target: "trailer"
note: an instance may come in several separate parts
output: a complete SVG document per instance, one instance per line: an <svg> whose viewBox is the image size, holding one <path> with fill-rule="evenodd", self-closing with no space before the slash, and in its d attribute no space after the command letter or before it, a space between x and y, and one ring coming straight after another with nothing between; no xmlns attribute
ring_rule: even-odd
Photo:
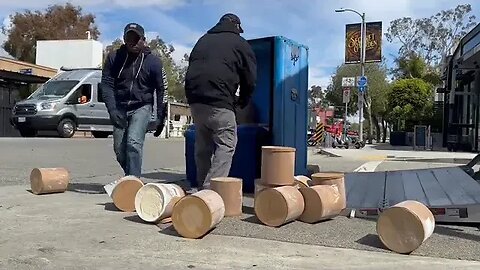
<svg viewBox="0 0 480 270"><path fill-rule="evenodd" d="M416 200L426 205L433 213L437 222L472 223L480 223L480 183L473 178L474 173L472 167L480 159L480 155L475 158L468 165L464 166L430 169L378 172L357 172L345 174L345 181L347 200L347 212L350 217L377 217L384 209L406 200Z"/></svg>

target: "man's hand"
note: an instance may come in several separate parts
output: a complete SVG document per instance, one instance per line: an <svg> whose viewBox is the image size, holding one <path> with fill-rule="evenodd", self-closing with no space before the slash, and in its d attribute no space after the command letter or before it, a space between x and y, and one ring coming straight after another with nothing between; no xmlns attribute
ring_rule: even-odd
<svg viewBox="0 0 480 270"><path fill-rule="evenodd" d="M111 113L110 114L110 118L114 126L121 129L125 129L127 126L127 121L126 116L122 115L119 111L115 111Z"/></svg>
<svg viewBox="0 0 480 270"><path fill-rule="evenodd" d="M160 136L160 135L162 132L164 128L164 122L161 122L157 125L156 130L154 133L154 137L156 137Z"/></svg>

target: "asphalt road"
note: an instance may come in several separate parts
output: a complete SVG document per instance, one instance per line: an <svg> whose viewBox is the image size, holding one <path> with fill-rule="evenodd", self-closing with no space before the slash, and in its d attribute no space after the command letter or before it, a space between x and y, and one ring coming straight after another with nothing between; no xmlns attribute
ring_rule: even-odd
<svg viewBox="0 0 480 270"><path fill-rule="evenodd" d="M22 184L29 184L29 175L32 169L38 167L65 167L70 171L72 183L93 184L105 184L117 179L122 175L122 171L117 162L113 150L113 142L112 138L103 139L83 138L64 139L56 138L1 138L0 143L0 186ZM184 177L184 141L180 139L160 139L148 136L144 148L143 171L147 173L144 177L160 180L175 180ZM158 171L167 168L169 170Z"/></svg>
<svg viewBox="0 0 480 270"><path fill-rule="evenodd" d="M103 185L121 177L121 171L114 157L112 139L101 139L79 138L72 139L44 138L26 139L22 138L0 139L0 186L15 185L29 186L29 172L36 167L65 167L70 170L72 177L72 187L77 191L83 189L87 192L103 193ZM382 248L375 233L375 222L361 219L350 219L339 217L331 221L311 225L298 222L294 222L278 228L272 228L259 224L252 211L253 199L246 197L244 203L245 207L244 216L238 219L225 219L211 234L260 238L315 245L367 250L381 252L390 252ZM474 227L446 226L437 225L434 235L418 250L414 254L426 256L480 261L480 230ZM154 181L180 181L185 178L184 143L183 139L173 139L167 140L148 137L145 147L144 164L145 178ZM346 158L333 158L320 155L309 156L309 164L318 164L323 171L339 171L350 172L362 165L365 161ZM378 166L377 170L403 169L436 167L438 164L411 162L384 161Z"/></svg>

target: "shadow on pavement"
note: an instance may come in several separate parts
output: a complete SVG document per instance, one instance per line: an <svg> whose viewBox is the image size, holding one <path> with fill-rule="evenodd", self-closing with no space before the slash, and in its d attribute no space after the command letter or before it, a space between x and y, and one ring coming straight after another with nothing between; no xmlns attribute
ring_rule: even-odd
<svg viewBox="0 0 480 270"><path fill-rule="evenodd" d="M463 229L459 228L452 228L441 226L436 226L434 232L434 233L443 235L448 236L455 237L467 240L478 242L480 242L480 235L477 235L466 232Z"/></svg>
<svg viewBox="0 0 480 270"><path fill-rule="evenodd" d="M115 206L112 202L107 202L109 203L103 203L103 204L101 203L96 205L103 206L104 206L104 210L108 211L117 212L123 212Z"/></svg>
<svg viewBox="0 0 480 270"><path fill-rule="evenodd" d="M127 216L122 219L124 219L128 221L130 221L136 223L147 225L153 225L149 223L144 221L137 215L133 215L131 216Z"/></svg>
<svg viewBox="0 0 480 270"><path fill-rule="evenodd" d="M383 244L378 236L378 235L373 234L369 234L365 236L356 241L355 242L359 244L371 247L378 248L383 250L387 250Z"/></svg>
<svg viewBox="0 0 480 270"><path fill-rule="evenodd" d="M169 226L162 229L163 228L159 227L161 228L160 233L167 235L179 237L183 237L180 235L179 235L173 226L174 225L169 225Z"/></svg>
<svg viewBox="0 0 480 270"><path fill-rule="evenodd" d="M242 221L253 224L260 225L264 225L258 218L256 215L252 215L252 216L241 219Z"/></svg>
<svg viewBox="0 0 480 270"><path fill-rule="evenodd" d="M245 206L243 206L242 209L243 214L255 215L255 212L253 207Z"/></svg>
<svg viewBox="0 0 480 270"><path fill-rule="evenodd" d="M160 172L155 172L142 174L142 177L150 179L159 180L161 180L161 182L177 182L182 181L186 179L186 175L184 173L174 172L162 171L158 171Z"/></svg>
<svg viewBox="0 0 480 270"><path fill-rule="evenodd" d="M70 183L68 186L67 190L73 192L88 194L106 194L105 190L103 188L105 184L95 183L88 183L90 184L82 183Z"/></svg>

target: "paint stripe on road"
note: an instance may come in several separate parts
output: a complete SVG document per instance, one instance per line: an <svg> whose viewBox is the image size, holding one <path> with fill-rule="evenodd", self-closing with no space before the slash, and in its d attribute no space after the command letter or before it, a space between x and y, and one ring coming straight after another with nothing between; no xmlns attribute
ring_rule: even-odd
<svg viewBox="0 0 480 270"><path fill-rule="evenodd" d="M383 160L381 161L372 161L365 163L353 171L356 172L374 172L377 167L383 162Z"/></svg>

